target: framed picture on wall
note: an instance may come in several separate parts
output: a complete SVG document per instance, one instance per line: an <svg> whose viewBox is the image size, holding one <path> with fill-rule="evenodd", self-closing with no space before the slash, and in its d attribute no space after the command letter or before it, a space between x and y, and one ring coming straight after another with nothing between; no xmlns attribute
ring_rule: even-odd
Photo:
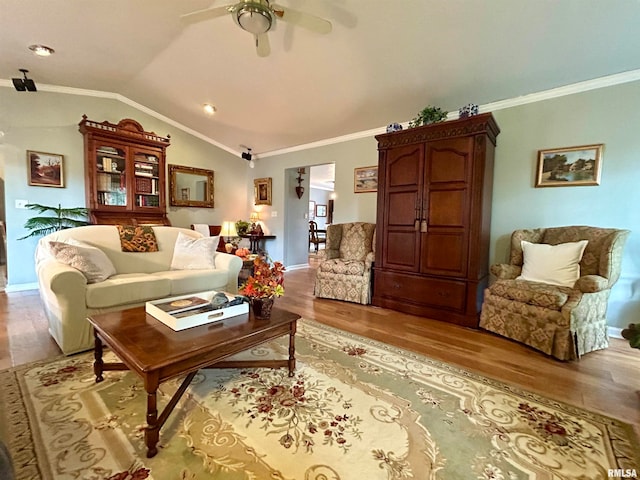
<svg viewBox="0 0 640 480"><path fill-rule="evenodd" d="M316 202L314 201L309 201L309 220L313 220L315 217L315 212Z"/></svg>
<svg viewBox="0 0 640 480"><path fill-rule="evenodd" d="M64 187L64 156L59 154L31 151L27 151L28 177L28 185L32 186L55 187L59 188Z"/></svg>
<svg viewBox="0 0 640 480"><path fill-rule="evenodd" d="M315 208L315 216L318 217L326 217L327 215L327 205L323 204L317 204Z"/></svg>
<svg viewBox="0 0 640 480"><path fill-rule="evenodd" d="M553 149L539 150L535 187L582 186L600 185L600 178L603 144L588 145Z"/></svg>
<svg viewBox="0 0 640 480"><path fill-rule="evenodd" d="M354 169L354 193L376 192L378 184L378 166L371 166L369 167L360 167Z"/></svg>
<svg viewBox="0 0 640 480"><path fill-rule="evenodd" d="M272 205L272 178L268 177L269 178L264 178L254 179L254 205Z"/></svg>

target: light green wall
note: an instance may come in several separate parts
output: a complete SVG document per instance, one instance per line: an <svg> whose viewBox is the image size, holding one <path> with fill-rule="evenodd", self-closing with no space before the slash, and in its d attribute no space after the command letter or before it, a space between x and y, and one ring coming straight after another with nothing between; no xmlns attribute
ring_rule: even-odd
<svg viewBox="0 0 640 480"><path fill-rule="evenodd" d="M273 177L273 205L262 207L263 217L271 232L282 232L277 240L269 243L269 250L272 258L284 260L285 265L292 266L306 264L307 249L298 245L307 245L308 226L307 221L303 216L307 211L309 197L308 188L301 200L297 198L294 189L297 184L291 176L296 168L331 163L335 163L335 192L334 223L361 221L376 223L376 193L353 193L354 181L354 168L366 166L377 165L377 142L371 137L273 156L258 160L255 169L251 171L252 178ZM296 247L288 249L294 238L300 240ZM276 217L271 216L273 211L278 212ZM287 232L286 238L282 233Z"/></svg>
<svg viewBox="0 0 640 480"><path fill-rule="evenodd" d="M501 129L496 152L491 237L491 262L507 261L509 236L514 229L569 225L588 225L628 229L632 232L626 245L621 277L612 290L609 305L608 321L610 326L623 327L640 319L640 237L638 233L640 218L637 207L640 202L640 172L637 167L640 156L640 136L637 129L640 124L640 82L633 82L502 110L493 113ZM600 186L541 188L534 188L538 149L604 143Z"/></svg>
<svg viewBox="0 0 640 480"><path fill-rule="evenodd" d="M287 246L296 238L306 239L307 231L300 217L306 210L308 194L299 201L295 194L295 168L334 162L336 166L336 193L334 222L363 221L376 222L376 193L353 194L353 168L377 164L377 145L374 136L258 159L255 169L248 169L247 162L117 101L42 92L31 96L0 87L0 126L7 132L0 150L0 164L4 158L9 249L9 284L33 283L33 242L14 240L25 233L22 226L30 211L14 209L15 199L23 198L33 202L83 205L82 138L76 126L84 112L92 119L116 122L125 117L135 118L147 129L162 135L171 133L172 145L168 150L168 162L215 170L216 209L171 209L169 215L174 225L185 226L194 223L219 223L224 220L246 218L252 209L259 210L267 231L279 237L267 244L272 258L291 266L299 264L299 258L287 259L287 254L299 249ZM608 317L611 326L620 327L640 319L640 240L638 236L640 192L637 163L640 158L640 136L636 133L640 121L640 81L494 111L501 130L496 151L491 238L491 263L507 259L509 236L514 229L577 224L624 228L632 231L624 254L622 275L612 292ZM605 143L600 186L583 187L533 188L538 149ZM65 154L66 165L66 189L26 187L26 149ZM253 207L253 179L271 176L273 205Z"/></svg>
<svg viewBox="0 0 640 480"><path fill-rule="evenodd" d="M160 120L117 100L49 92L26 93L0 87L0 127L5 133L0 146L0 162L4 167L8 256L8 286L36 283L33 258L37 238L17 241L28 232L22 227L33 211L15 208L15 199L22 199L35 203L68 207L85 205L83 139L77 128L83 114L92 120L116 123L124 118L134 118L148 131L171 136L171 144L167 151L167 163L192 166L214 170L215 205L214 209L170 207L168 213L172 225L186 227L193 223L219 224L225 220L235 220L246 217L248 165L246 161ZM65 155L65 188L34 187L27 184L26 149Z"/></svg>
<svg viewBox="0 0 640 480"><path fill-rule="evenodd" d="M632 230L624 255L622 276L613 289L609 305L609 325L620 328L640 319L640 239L638 232L640 217L637 207L640 202L640 172L637 165L640 158L640 82L629 83L495 111L494 115L501 129L496 148L491 237L491 263L507 260L509 236L514 229L581 224ZM353 194L353 168L377 164L377 145L373 137L270 157L262 161L263 175L284 179L284 170L293 167L336 162L336 223L358 220L375 222L376 197L374 193ZM580 187L534 188L537 150L589 144L605 143L600 186ZM275 194L273 207L282 211L284 203L283 196ZM273 222L276 229L284 229L284 219L280 216ZM284 253L281 243L275 256L281 258Z"/></svg>

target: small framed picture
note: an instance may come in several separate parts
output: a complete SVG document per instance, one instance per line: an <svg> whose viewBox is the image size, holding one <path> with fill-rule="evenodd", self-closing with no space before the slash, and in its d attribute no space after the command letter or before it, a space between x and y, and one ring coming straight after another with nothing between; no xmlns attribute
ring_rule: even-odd
<svg viewBox="0 0 640 480"><path fill-rule="evenodd" d="M64 159L63 155L33 151L27 151L28 177L28 184L32 186L55 187L61 188L64 187Z"/></svg>
<svg viewBox="0 0 640 480"><path fill-rule="evenodd" d="M588 145L544 150L539 150L535 187L582 186L592 186L600 184L600 178L603 144Z"/></svg>
<svg viewBox="0 0 640 480"><path fill-rule="evenodd" d="M327 215L327 205L323 204L317 204L315 208L315 216L318 217L326 217Z"/></svg>
<svg viewBox="0 0 640 480"><path fill-rule="evenodd" d="M369 167L360 167L354 169L354 193L376 192L378 185L378 166L371 166Z"/></svg>
<svg viewBox="0 0 640 480"><path fill-rule="evenodd" d="M254 179L254 205L272 205L272 178L264 178Z"/></svg>

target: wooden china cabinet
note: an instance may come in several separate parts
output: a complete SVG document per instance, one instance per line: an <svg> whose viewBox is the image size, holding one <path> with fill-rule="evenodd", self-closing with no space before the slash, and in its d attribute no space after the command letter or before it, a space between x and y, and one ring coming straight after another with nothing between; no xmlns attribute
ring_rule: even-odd
<svg viewBox="0 0 640 480"><path fill-rule="evenodd" d="M166 200L165 175L166 149L170 144L170 137L161 137L152 132L145 132L143 128L136 120L124 119L117 124L88 120L84 114L78 127L84 138L85 162L85 182L86 204L90 211L90 221L95 224L126 224L130 225L147 224L170 224L166 214Z"/></svg>
<svg viewBox="0 0 640 480"><path fill-rule="evenodd" d="M376 136L379 154L376 243L373 304L379 306L477 328L483 292L489 276L489 246L494 152L499 129L491 113Z"/></svg>

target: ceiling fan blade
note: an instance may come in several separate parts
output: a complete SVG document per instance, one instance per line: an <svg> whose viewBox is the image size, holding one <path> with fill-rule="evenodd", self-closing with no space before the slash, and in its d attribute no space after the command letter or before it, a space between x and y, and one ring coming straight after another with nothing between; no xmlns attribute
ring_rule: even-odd
<svg viewBox="0 0 640 480"><path fill-rule="evenodd" d="M195 11L190 13L184 14L180 16L181 20L187 23L194 23L215 18L220 17L226 14L229 14L235 5L225 5L227 6L222 6Z"/></svg>
<svg viewBox="0 0 640 480"><path fill-rule="evenodd" d="M331 22L322 18L295 10L290 8L277 5L272 5L272 9L277 16L283 21L297 25L317 33L323 34L327 34L331 32L332 28Z"/></svg>
<svg viewBox="0 0 640 480"><path fill-rule="evenodd" d="M268 34L264 33L255 37L256 41L256 47L258 56L265 57L269 56L270 52L270 46Z"/></svg>

